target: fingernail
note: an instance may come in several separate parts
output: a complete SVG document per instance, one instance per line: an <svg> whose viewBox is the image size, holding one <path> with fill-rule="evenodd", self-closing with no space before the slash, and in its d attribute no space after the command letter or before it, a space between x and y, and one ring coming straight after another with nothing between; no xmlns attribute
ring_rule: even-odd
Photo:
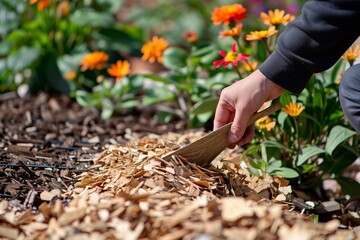
<svg viewBox="0 0 360 240"><path fill-rule="evenodd" d="M237 136L232 132L230 131L228 135L228 139L230 142L231 143L235 143L239 140Z"/></svg>

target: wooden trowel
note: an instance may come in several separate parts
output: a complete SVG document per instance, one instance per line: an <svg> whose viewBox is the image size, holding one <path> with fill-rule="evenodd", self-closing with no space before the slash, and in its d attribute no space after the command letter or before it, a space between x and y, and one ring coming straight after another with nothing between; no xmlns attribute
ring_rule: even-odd
<svg viewBox="0 0 360 240"><path fill-rule="evenodd" d="M205 165L211 163L226 147L230 145L228 138L228 133L232 124L230 122L222 127L208 134L194 142L187 145L179 149L162 156L163 160L170 160L173 155L183 156L187 161L201 165ZM249 120L247 126L249 126L253 124L259 119L270 114L271 113L280 109L281 107L281 102L276 102L269 107L263 110L252 115Z"/></svg>

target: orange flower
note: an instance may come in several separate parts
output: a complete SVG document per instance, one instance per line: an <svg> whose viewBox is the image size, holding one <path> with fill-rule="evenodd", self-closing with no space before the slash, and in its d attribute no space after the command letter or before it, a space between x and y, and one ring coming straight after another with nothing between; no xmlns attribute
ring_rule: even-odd
<svg viewBox="0 0 360 240"><path fill-rule="evenodd" d="M258 66L258 61L250 61L248 60L243 62L243 66L239 66L239 71L243 73L244 72L252 72L256 70Z"/></svg>
<svg viewBox="0 0 360 240"><path fill-rule="evenodd" d="M70 81L76 80L75 79L77 75L76 71L72 70L71 70L65 74L64 79Z"/></svg>
<svg viewBox="0 0 360 240"><path fill-rule="evenodd" d="M240 4L234 4L232 5L228 5L220 7L215 8L215 9L212 14L211 18L214 24L218 25L222 23L226 25L230 25L228 24L233 23L243 20L246 16L246 9Z"/></svg>
<svg viewBox="0 0 360 240"><path fill-rule="evenodd" d="M266 129L267 132L271 131L271 130L276 124L273 120L272 122L272 118L265 116L267 117L263 117L256 121L255 124L260 130Z"/></svg>
<svg viewBox="0 0 360 240"><path fill-rule="evenodd" d="M356 44L352 46L342 55L342 58L347 60L352 64L355 60L356 58L360 56L360 45L358 44Z"/></svg>
<svg viewBox="0 0 360 240"><path fill-rule="evenodd" d="M275 26L270 26L268 30L257 31L253 31L246 35L246 40L259 40L267 38L273 35L274 35L278 34L278 30L275 29Z"/></svg>
<svg viewBox="0 0 360 240"><path fill-rule="evenodd" d="M227 30L220 32L220 36L225 37L229 37L227 36L234 37L238 37L240 34L242 30L243 26L242 24L240 24L236 25L233 29L232 27L230 30Z"/></svg>
<svg viewBox="0 0 360 240"><path fill-rule="evenodd" d="M62 17L66 17L69 16L69 15L71 11L71 7L69 2L67 1L61 1L58 5L56 11L58 16Z"/></svg>
<svg viewBox="0 0 360 240"><path fill-rule="evenodd" d="M301 104L293 103L292 102L288 104L281 110L284 112L293 117L295 117L299 116L302 111L303 111L305 107L300 105Z"/></svg>
<svg viewBox="0 0 360 240"><path fill-rule="evenodd" d="M227 52L221 51L219 51L219 53L223 58L224 59L214 61L213 64L216 67L214 68L218 68L223 65L226 67L230 64L231 64L236 67L237 66L239 61L244 62L249 55L247 54L238 53L236 49L236 43L233 43L231 52L225 53Z"/></svg>
<svg viewBox="0 0 360 240"><path fill-rule="evenodd" d="M267 14L263 12L259 15L262 19L264 24L269 25L274 25L276 26L281 24L286 25L291 21L295 20L295 16L290 14L286 14L285 16L285 11L283 10L275 9L274 11L270 10L268 12L268 14Z"/></svg>
<svg viewBox="0 0 360 240"><path fill-rule="evenodd" d="M192 43L198 40L198 33L194 31L188 31L183 33L183 38L190 43Z"/></svg>
<svg viewBox="0 0 360 240"><path fill-rule="evenodd" d="M30 4L34 4L37 3L37 7L39 11L41 11L48 7L50 4L50 0L30 0Z"/></svg>
<svg viewBox="0 0 360 240"><path fill-rule="evenodd" d="M334 81L336 84L340 84L341 81L344 74L343 70L342 72L339 73L339 78Z"/></svg>
<svg viewBox="0 0 360 240"><path fill-rule="evenodd" d="M110 75L114 77L116 77L116 81L119 82L123 76L125 76L129 74L130 72L130 65L128 61L127 60L121 61L119 60L115 63L117 64L112 64L110 68L107 70Z"/></svg>
<svg viewBox="0 0 360 240"><path fill-rule="evenodd" d="M162 63L163 52L168 48L168 44L163 38L159 38L156 36L155 35L152 39L152 41L150 41L143 45L141 52L143 53L142 60L149 60L150 63L153 63L155 60L159 62L160 63Z"/></svg>
<svg viewBox="0 0 360 240"><path fill-rule="evenodd" d="M96 51L86 55L83 59L81 63L81 71L85 71L88 69L92 70L95 69L99 70L105 67L106 63L109 59L109 56L105 53L101 51Z"/></svg>

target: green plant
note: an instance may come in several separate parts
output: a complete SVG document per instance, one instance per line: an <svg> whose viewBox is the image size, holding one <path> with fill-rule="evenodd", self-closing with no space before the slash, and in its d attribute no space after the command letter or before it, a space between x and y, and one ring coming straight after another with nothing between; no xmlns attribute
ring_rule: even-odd
<svg viewBox="0 0 360 240"><path fill-rule="evenodd" d="M31 93L41 90L54 91L68 94L77 89L90 89L96 85L96 76L77 71L81 60L85 54L94 50L101 50L106 51L115 56L125 54L139 54L142 36L139 28L128 26L116 21L115 15L122 5L122 1L114 0L74 1L46 0L32 1L17 1L1 0L0 5L1 10L5 17L4 22L0 26L1 39L0 48L0 92L15 90L20 83L29 84ZM75 71L73 81L67 81L65 78L70 71ZM15 82L15 76L19 76L20 82Z"/></svg>
<svg viewBox="0 0 360 240"><path fill-rule="evenodd" d="M273 159L274 162L281 160L284 166L293 170L278 174L287 177L298 178L297 182L304 187L309 187L320 186L322 181L326 179L335 179L342 187L344 192L353 195L357 195L360 190L360 184L353 180L342 176L343 171L357 159L360 155L359 147L360 145L358 135L344 119L343 113L340 106L338 96L338 85L335 81L339 73L347 64L345 60L340 60L333 68L323 73L315 75L310 81L306 88L300 95L296 96L287 92L281 96L280 100L284 106L288 106L292 102L300 103L304 108L303 112L297 116L292 117L284 112L280 112L275 117L277 121L276 127L269 132L265 131L257 131L257 135L253 143L255 145L248 148L245 152L250 158L249 162L254 173L260 171L272 174L274 173L272 169L261 168L252 162L268 158ZM260 156L257 148L263 148Z"/></svg>

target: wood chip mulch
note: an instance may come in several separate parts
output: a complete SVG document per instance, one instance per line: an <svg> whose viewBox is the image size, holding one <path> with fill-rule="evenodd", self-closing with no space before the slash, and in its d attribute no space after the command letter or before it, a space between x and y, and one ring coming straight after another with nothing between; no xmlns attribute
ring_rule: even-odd
<svg viewBox="0 0 360 240"><path fill-rule="evenodd" d="M338 230L339 221L335 220L325 223L314 224L312 220L291 210L287 204L276 204L272 201L261 198L260 193L265 190L273 196L279 195L279 186L286 186L287 182L281 179L273 178L273 182L265 181L259 178L250 180L248 175L234 162L222 162L221 168L202 168L179 157L175 157L169 162L164 161L161 156L179 146L161 140L150 138L120 146L110 147L98 156L90 170L81 174L75 188L63 194L59 194L41 204L36 214L30 210L21 211L7 201L2 201L0 207L0 217L2 224L0 228L0 236L12 239L160 239L240 239L295 239L301 235L301 239L355 239L355 233L349 230ZM264 189L256 189L255 185L265 185ZM63 198L70 199L64 203Z"/></svg>
<svg viewBox="0 0 360 240"><path fill-rule="evenodd" d="M355 231L347 229L339 229L340 221L335 219L324 223L315 223L311 216L299 213L288 201L291 194L291 188L286 180L269 176L263 178L251 176L239 165L238 161L232 161L232 154L225 152L222 158L217 159L212 166L201 167L176 156L170 161L164 161L160 156L178 148L180 143L185 143L201 136L204 132L194 131L178 134L165 130L168 134L159 135L154 126L152 131L135 132L126 127L122 128L103 123L95 116L90 122L84 120L89 113L70 102L65 103L45 95L40 96L44 98L38 105L34 102L22 103L30 109L31 119L27 125L22 125L27 114L20 114L14 118L2 113L0 120L2 144L1 164L13 164L17 166L2 166L0 178L2 199L0 201L0 238L9 239L156 239L164 240L181 239L211 240L216 239L355 239L360 238ZM73 109L57 113L66 116L57 122L56 110L47 108L51 99L61 105L70 104L65 109ZM65 143L69 137L73 141L64 147L77 147L76 143L88 145L71 150L55 147ZM5 101L0 104L0 109L7 109L11 101ZM97 126L106 131L115 131L114 134L99 133ZM47 111L52 120L44 121L44 115ZM84 135L80 134L86 126L88 130ZM31 166L45 164L44 168ZM38 132L26 131L30 127ZM53 134L51 138L46 138L46 134ZM68 116L71 111L76 118ZM13 151L14 146L20 147ZM97 141L90 141L94 137Z"/></svg>

